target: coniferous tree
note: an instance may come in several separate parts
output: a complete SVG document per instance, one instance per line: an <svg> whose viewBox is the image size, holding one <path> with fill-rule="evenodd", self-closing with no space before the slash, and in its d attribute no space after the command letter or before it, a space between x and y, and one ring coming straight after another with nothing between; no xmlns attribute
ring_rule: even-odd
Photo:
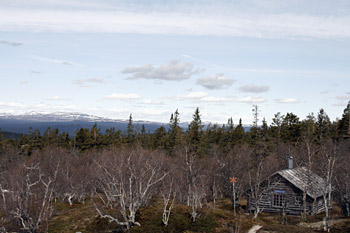
<svg viewBox="0 0 350 233"><path fill-rule="evenodd" d="M128 123L127 128L127 132L126 141L129 146L133 146L135 141L135 132L133 124L132 114L130 114Z"/></svg>
<svg viewBox="0 0 350 233"><path fill-rule="evenodd" d="M181 138L182 130L180 126L179 125L180 121L178 109L177 108L174 114L171 114L169 125L170 126L169 133L169 149L170 154L173 154L174 150L178 144L179 145L181 142Z"/></svg>
<svg viewBox="0 0 350 233"><path fill-rule="evenodd" d="M202 138L202 129L203 127L199 110L199 108L197 107L194 114L193 115L193 119L189 125L188 128L188 138L189 148L190 152L197 153L199 152L201 140Z"/></svg>
<svg viewBox="0 0 350 233"><path fill-rule="evenodd" d="M226 135L225 140L227 145L232 148L234 144L235 136L234 130L234 126L232 117L231 116L228 120L227 125L225 128L225 133Z"/></svg>
<svg viewBox="0 0 350 233"><path fill-rule="evenodd" d="M262 136L261 134L263 140L266 141L268 140L268 127L265 117L264 117L262 121L261 132Z"/></svg>
<svg viewBox="0 0 350 233"><path fill-rule="evenodd" d="M146 146L148 146L147 139L146 129L144 124L142 124L141 129L140 137L141 145L143 148L148 148L148 149L150 148Z"/></svg>
<svg viewBox="0 0 350 233"><path fill-rule="evenodd" d="M276 136L274 137L277 137L277 142L279 145L281 138L281 129L283 121L284 116L279 112L275 114L274 113L274 118L272 120L272 124L271 128L272 130L272 134Z"/></svg>
<svg viewBox="0 0 350 233"><path fill-rule="evenodd" d="M166 150L168 147L168 135L164 126L160 126L154 133L154 144L153 148L155 149L159 149Z"/></svg>
<svg viewBox="0 0 350 233"><path fill-rule="evenodd" d="M330 137L331 127L331 122L328 116L325 112L324 109L321 108L317 116L317 131L316 129L318 140L321 141Z"/></svg>
<svg viewBox="0 0 350 233"><path fill-rule="evenodd" d="M283 121L281 127L281 133L282 139L286 142L297 142L300 137L301 131L301 123L298 116L292 113L287 113L283 119Z"/></svg>
<svg viewBox="0 0 350 233"><path fill-rule="evenodd" d="M100 147L102 143L102 139L101 141L102 136L100 132L100 129L98 128L96 122L91 129L90 132L90 139L91 147Z"/></svg>
<svg viewBox="0 0 350 233"><path fill-rule="evenodd" d="M346 107L343 112L343 114L341 120L339 122L338 127L338 131L339 135L343 136L344 137L350 137L350 101L349 101Z"/></svg>
<svg viewBox="0 0 350 233"><path fill-rule="evenodd" d="M103 144L105 145L117 147L120 147L122 142L121 133L121 131L119 130L116 131L114 127L111 128L106 130L106 132L104 136L104 140Z"/></svg>
<svg viewBox="0 0 350 233"><path fill-rule="evenodd" d="M83 128L81 128L77 131L76 136L76 148L80 150L81 151L85 151L91 148L91 144L90 135L89 129Z"/></svg>
<svg viewBox="0 0 350 233"><path fill-rule="evenodd" d="M317 129L316 119L313 113L310 113L306 118L306 119L302 121L302 132L305 136L305 134L310 135L316 135L316 127Z"/></svg>
<svg viewBox="0 0 350 233"><path fill-rule="evenodd" d="M238 143L242 144L244 142L245 132L242 124L242 120L240 117L239 122L235 129L235 137Z"/></svg>
<svg viewBox="0 0 350 233"><path fill-rule="evenodd" d="M42 137L40 132L37 128L35 131L34 130L31 136L31 147L34 149L41 149L42 147Z"/></svg>

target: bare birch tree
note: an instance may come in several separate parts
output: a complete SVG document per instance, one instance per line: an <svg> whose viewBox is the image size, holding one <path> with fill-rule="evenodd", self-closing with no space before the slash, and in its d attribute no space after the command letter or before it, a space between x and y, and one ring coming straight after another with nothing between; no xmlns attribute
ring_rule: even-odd
<svg viewBox="0 0 350 233"><path fill-rule="evenodd" d="M340 145L339 157L337 170L335 180L337 194L338 200L342 208L343 214L345 216L349 217L350 215L350 162L349 158L350 150L350 141L343 141Z"/></svg>
<svg viewBox="0 0 350 233"><path fill-rule="evenodd" d="M161 191L161 195L163 200L163 204L162 223L166 226L167 226L169 222L170 216L175 204L177 192L176 189L174 182L174 178L172 177L171 176L170 181L166 180L161 183L163 183Z"/></svg>
<svg viewBox="0 0 350 233"><path fill-rule="evenodd" d="M187 187L184 191L186 194L186 204L191 207L190 213L192 221L196 221L200 214L200 210L204 205L206 199L208 188L208 177L203 173L203 169L200 166L204 164L200 162L197 153L190 152L185 146L183 158L184 160L183 168L186 175L186 179L185 183Z"/></svg>
<svg viewBox="0 0 350 233"><path fill-rule="evenodd" d="M136 225L140 226L141 224L136 221L136 214L140 207L146 205L156 190L156 185L167 176L167 172L162 170L162 165L161 157L158 153L157 158L153 154L147 153L140 149L136 151L122 151L118 153L108 154L95 161L100 193L97 194L100 198L104 206L113 210L117 210L118 208L120 214L114 213L108 214L100 207L96 205L96 209L101 218L107 218L110 222L114 222L129 229Z"/></svg>
<svg viewBox="0 0 350 233"><path fill-rule="evenodd" d="M328 225L329 213L329 208L331 207L332 203L332 193L333 189L332 184L334 179L335 167L336 162L338 153L338 146L336 142L327 141L329 142L323 142L321 153L321 159L320 164L324 163L324 166L321 166L322 168L324 179L325 181L322 194L323 198L325 211L325 215L323 221L324 229L325 231L329 231L330 229Z"/></svg>
<svg viewBox="0 0 350 233"><path fill-rule="evenodd" d="M254 206L254 218L257 218L258 214L262 212L263 208L260 207L260 203L263 197L263 193L262 180L262 179L263 160L262 159L258 162L258 166L252 176L251 171L249 171L248 175L249 175L250 195L250 200L254 203L250 203Z"/></svg>
<svg viewBox="0 0 350 233"><path fill-rule="evenodd" d="M52 214L52 200L58 172L60 165L59 160L53 160L49 156L45 159L41 158L41 164L34 158L27 162L24 162L18 165L14 165L7 173L5 178L8 182L5 190L2 186L2 196L4 203L3 208L9 217L10 222L15 222L14 230L20 230L24 232L32 232L47 231L47 223L49 218Z"/></svg>

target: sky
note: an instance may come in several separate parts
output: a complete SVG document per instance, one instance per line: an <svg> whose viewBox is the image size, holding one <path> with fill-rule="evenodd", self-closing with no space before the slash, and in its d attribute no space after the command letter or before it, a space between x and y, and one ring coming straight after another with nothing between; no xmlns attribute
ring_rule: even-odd
<svg viewBox="0 0 350 233"><path fill-rule="evenodd" d="M254 105L258 105L260 122L264 117L269 124L276 113L286 114L292 112L302 119L312 112L316 115L322 107L333 122L340 117L350 98L350 0L140 0L0 0L0 113L22 114L34 111L43 113L62 112L77 112L115 119L128 119L131 113L134 120L169 122L170 115L178 108L181 122L190 122L196 107L200 110L202 122L225 123L231 116L236 125L241 117L243 124L252 124L253 118L252 110Z"/></svg>

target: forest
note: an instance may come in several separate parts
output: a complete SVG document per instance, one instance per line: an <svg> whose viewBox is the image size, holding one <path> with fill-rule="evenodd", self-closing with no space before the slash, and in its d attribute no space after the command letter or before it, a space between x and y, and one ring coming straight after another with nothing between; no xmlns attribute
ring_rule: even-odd
<svg viewBox="0 0 350 233"><path fill-rule="evenodd" d="M171 114L168 131L163 125L151 133L143 126L139 128L134 126L131 114L126 132L111 128L102 133L97 123L90 129L79 128L74 136L49 128L42 134L37 130L30 130L30 134L24 134L17 140L6 138L0 131L0 232L205 232L245 232L246 228L244 221L248 218L252 221L264 213L258 208L243 219L245 194L248 189L256 189L256 195L261 195L259 183L279 170L286 169L288 157L293 156L295 167L306 167L326 180L332 191L327 198L340 209L339 214L344 217L350 217L350 100L336 121L331 121L324 109L315 114L311 113L303 120L293 113L283 114L279 112L275 114L270 125L260 118L259 107L255 105L252 109L254 121L249 130L245 130L240 119L236 124L230 117L225 125L212 124L203 125L199 108L194 111L192 120L185 130L179 126L181 116L178 110ZM63 215L71 216L74 211L79 215L93 216L84 220L85 229L71 229L64 225L73 222L73 218L64 220ZM330 219L334 210L329 210L325 215ZM309 216L298 216L308 222ZM232 220L228 221L228 213L232 214ZM217 219L226 219L224 224Z"/></svg>

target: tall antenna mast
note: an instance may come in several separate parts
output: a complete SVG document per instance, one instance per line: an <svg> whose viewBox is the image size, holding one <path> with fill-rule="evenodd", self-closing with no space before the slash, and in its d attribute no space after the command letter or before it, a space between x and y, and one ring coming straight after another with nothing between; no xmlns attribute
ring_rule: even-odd
<svg viewBox="0 0 350 233"><path fill-rule="evenodd" d="M76 151L76 118L74 115L74 154Z"/></svg>

